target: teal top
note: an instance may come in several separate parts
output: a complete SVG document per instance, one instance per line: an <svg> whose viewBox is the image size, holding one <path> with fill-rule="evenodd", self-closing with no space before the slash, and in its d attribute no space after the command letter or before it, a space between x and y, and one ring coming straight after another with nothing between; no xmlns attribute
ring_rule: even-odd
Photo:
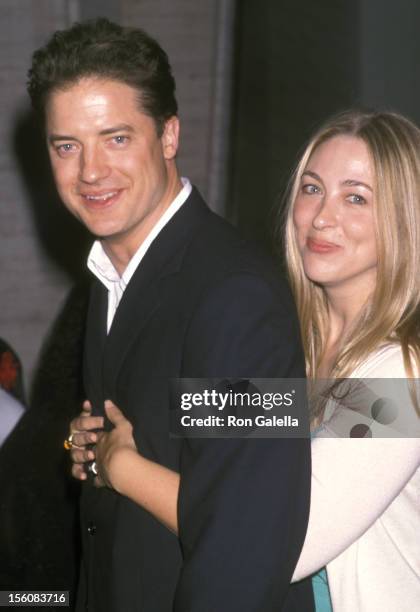
<svg viewBox="0 0 420 612"><path fill-rule="evenodd" d="M313 576L312 580L312 584L314 593L315 605L315 612L332 612L332 607L328 585L327 575L324 567L317 574Z"/></svg>
<svg viewBox="0 0 420 612"><path fill-rule="evenodd" d="M328 586L327 574L325 568L322 568L319 572L312 577L312 585L314 593L315 605L315 612L332 612L332 607L329 589ZM311 437L314 437L319 429L312 432Z"/></svg>

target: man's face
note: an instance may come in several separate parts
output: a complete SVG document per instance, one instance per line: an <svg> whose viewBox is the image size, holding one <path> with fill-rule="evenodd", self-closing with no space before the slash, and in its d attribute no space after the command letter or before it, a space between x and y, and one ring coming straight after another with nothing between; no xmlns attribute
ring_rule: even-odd
<svg viewBox="0 0 420 612"><path fill-rule="evenodd" d="M136 89L118 81L106 80L92 77L83 79L66 89L54 91L50 96L46 110L46 127L49 153L53 171L59 194L66 207L96 236L103 239L105 248L122 250L127 256L132 256L155 223L177 194L180 188L175 162L178 140L178 121L175 116L167 122L162 136L158 137L154 120L140 110Z"/></svg>

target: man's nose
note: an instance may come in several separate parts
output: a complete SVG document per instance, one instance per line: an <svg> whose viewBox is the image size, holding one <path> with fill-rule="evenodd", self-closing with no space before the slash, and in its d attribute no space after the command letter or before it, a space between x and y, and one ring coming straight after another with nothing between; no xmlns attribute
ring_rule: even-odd
<svg viewBox="0 0 420 612"><path fill-rule="evenodd" d="M85 148L80 158L80 170L79 177L82 182L91 184L96 183L102 179L106 178L110 173L110 167L103 152L97 147L90 148Z"/></svg>
<svg viewBox="0 0 420 612"><path fill-rule="evenodd" d="M319 206L313 219L312 224L315 229L322 230L329 227L334 227L337 223L338 218L339 214L339 208L338 203L333 197L325 195L319 203Z"/></svg>

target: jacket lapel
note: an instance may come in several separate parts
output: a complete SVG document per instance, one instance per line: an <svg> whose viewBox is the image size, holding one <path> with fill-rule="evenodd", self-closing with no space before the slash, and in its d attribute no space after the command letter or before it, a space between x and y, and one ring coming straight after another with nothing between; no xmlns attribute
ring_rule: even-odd
<svg viewBox="0 0 420 612"><path fill-rule="evenodd" d="M129 283L119 305L108 336L105 343L103 370L103 380L105 391L108 397L115 397L115 387L119 371L130 348L136 340L149 319L158 308L161 300L162 288L165 278L177 273L182 265L183 257L187 247L201 223L205 222L210 212L197 190L193 189L192 193L184 204L163 229L151 245Z"/></svg>
<svg viewBox="0 0 420 612"><path fill-rule="evenodd" d="M84 385L87 396L93 405L93 414L102 414L103 410L102 406L103 402L103 391L102 368L103 354L106 338L107 312L107 292L105 288L99 281L95 281L92 285L91 289L88 309L84 351Z"/></svg>

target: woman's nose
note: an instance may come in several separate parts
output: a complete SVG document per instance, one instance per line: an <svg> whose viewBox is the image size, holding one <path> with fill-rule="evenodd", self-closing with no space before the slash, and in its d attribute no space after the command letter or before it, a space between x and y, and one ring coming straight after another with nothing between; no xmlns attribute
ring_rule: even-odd
<svg viewBox="0 0 420 612"><path fill-rule="evenodd" d="M326 228L335 226L337 222L338 214L338 209L337 202L331 197L325 195L320 202L319 206L313 219L312 224L315 229L322 230Z"/></svg>

